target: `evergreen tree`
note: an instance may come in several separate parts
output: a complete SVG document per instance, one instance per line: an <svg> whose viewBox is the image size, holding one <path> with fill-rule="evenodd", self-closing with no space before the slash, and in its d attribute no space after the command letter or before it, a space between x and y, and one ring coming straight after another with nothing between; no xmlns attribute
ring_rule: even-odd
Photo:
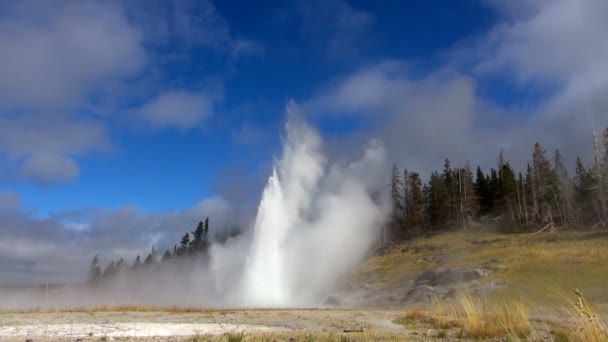
<svg viewBox="0 0 608 342"><path fill-rule="evenodd" d="M545 222L553 222L554 214L557 213L556 206L556 200L559 195L559 191L557 183L557 178L555 172L550 163L545 156L545 151L538 142L534 145L533 154L533 162L534 188L537 202L535 206L538 211L537 216L538 214L537 220Z"/></svg>
<svg viewBox="0 0 608 342"><path fill-rule="evenodd" d="M403 189L404 185L398 168L396 164L394 164L392 169L391 182L391 190L392 212L392 224L393 229L398 230L402 229L404 225L403 218L404 217L403 204L404 198L403 193Z"/></svg>
<svg viewBox="0 0 608 342"><path fill-rule="evenodd" d="M555 171L557 179L557 183L558 191L560 196L556 203L560 218L561 224L567 224L571 222L573 218L573 192L571 182L567 170L565 166L559 149L555 149Z"/></svg>
<svg viewBox="0 0 608 342"><path fill-rule="evenodd" d="M517 182L515 177L515 173L508 162L507 162L502 165L500 185L501 189L500 191L499 206L502 212L506 214L506 216L503 222L508 222L512 231L517 228L518 218L516 203L517 203Z"/></svg>
<svg viewBox="0 0 608 342"><path fill-rule="evenodd" d="M438 226L446 224L449 218L448 216L449 198L450 197L448 189L446 185L445 178L441 176L435 171L431 176L429 183L429 217L430 223L434 226Z"/></svg>
<svg viewBox="0 0 608 342"><path fill-rule="evenodd" d="M116 273L121 274L125 274L127 271L127 265L124 259L122 258L120 258L118 262L116 264Z"/></svg>
<svg viewBox="0 0 608 342"><path fill-rule="evenodd" d="M165 250L167 251L163 254L161 261L161 263L165 264L165 263L169 262L172 258L171 252L169 250Z"/></svg>
<svg viewBox="0 0 608 342"><path fill-rule="evenodd" d="M144 265L149 266L157 263L155 247L153 244L151 251L146 258L144 262Z"/></svg>
<svg viewBox="0 0 608 342"><path fill-rule="evenodd" d="M416 227L422 226L424 223L424 197L423 193L422 184L419 174L415 172L409 172L407 183L408 185L407 216L407 226L411 228Z"/></svg>
<svg viewBox="0 0 608 342"><path fill-rule="evenodd" d="M577 157L575 169L574 186L574 197L576 205L576 214L578 224L588 224L593 221L595 215L589 215L594 212L593 194L593 190L595 186L595 179L593 178L592 171L586 168L580 157Z"/></svg>
<svg viewBox="0 0 608 342"><path fill-rule="evenodd" d="M492 200L490 196L491 192L489 182L485 175L482 171L478 165L476 173L475 194L478 199L479 207L481 214L487 214L491 211L492 205Z"/></svg>
<svg viewBox="0 0 608 342"><path fill-rule="evenodd" d="M103 273L103 278L107 278L111 277L116 274L117 270L116 266L114 261L111 261L106 268Z"/></svg>
<svg viewBox="0 0 608 342"><path fill-rule="evenodd" d="M196 254L197 253L202 249L203 243L204 240L206 236L205 231L205 226L203 222L201 221L200 220L196 228L192 233L192 239L190 242L190 253Z"/></svg>
<svg viewBox="0 0 608 342"><path fill-rule="evenodd" d="M444 162L444 168L442 176L445 186L447 193L447 201L445 209L447 212L446 214L447 220L456 220L457 211L456 190L456 181L454 176L454 172L450 165L450 161L446 158Z"/></svg>
<svg viewBox="0 0 608 342"><path fill-rule="evenodd" d="M141 265L141 259L140 255L137 255L134 262L132 266L132 270L138 270Z"/></svg>
<svg viewBox="0 0 608 342"><path fill-rule="evenodd" d="M93 284L97 284L101 276L101 269L99 265L98 255L95 255L90 265L89 276L89 283Z"/></svg>
<svg viewBox="0 0 608 342"><path fill-rule="evenodd" d="M179 256L184 255L188 253L190 249L190 237L189 233L186 233L182 238L180 242L180 246L177 251L177 252Z"/></svg>
<svg viewBox="0 0 608 342"><path fill-rule="evenodd" d="M478 209L476 194L475 189L475 185L473 181L473 175L469 163L467 162L464 167L459 172L459 187L460 197L459 202L462 219L464 224L468 221L477 213Z"/></svg>

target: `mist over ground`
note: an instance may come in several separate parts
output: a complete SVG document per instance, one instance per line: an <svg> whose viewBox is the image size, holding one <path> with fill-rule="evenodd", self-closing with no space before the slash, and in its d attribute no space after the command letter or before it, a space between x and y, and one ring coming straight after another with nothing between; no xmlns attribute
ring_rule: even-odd
<svg viewBox="0 0 608 342"><path fill-rule="evenodd" d="M364 146L359 159L347 162L333 163L324 157L322 140L318 131L303 121L293 101L287 107L287 117L282 154L277 158L261 198L255 219L244 232L220 242L212 240L207 254L186 259L174 261L175 265L159 264L129 273L121 272L97 284L52 286L49 293L45 286L25 291L16 288L4 294L0 301L2 309L67 308L111 305L249 307L298 307L319 306L340 284L366 255L375 242L389 211L388 199L383 193L382 178L375 178L388 168L383 146L375 140Z"/></svg>

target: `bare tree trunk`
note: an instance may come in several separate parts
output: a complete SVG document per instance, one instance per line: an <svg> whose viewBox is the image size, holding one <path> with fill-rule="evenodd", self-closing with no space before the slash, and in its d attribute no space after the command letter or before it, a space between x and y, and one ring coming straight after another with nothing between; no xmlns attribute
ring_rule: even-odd
<svg viewBox="0 0 608 342"><path fill-rule="evenodd" d="M558 211L559 218L561 223L562 223L562 227L564 224L564 220L565 222L564 216L561 214L563 213L560 204L559 200L555 192L556 191L553 191L554 201L555 199L557 209Z"/></svg>
<svg viewBox="0 0 608 342"><path fill-rule="evenodd" d="M526 225L529 224L528 213L527 203L526 196L526 192L525 185L522 180L522 189L523 199L524 209L525 221Z"/></svg>
<svg viewBox="0 0 608 342"><path fill-rule="evenodd" d="M600 148L596 132L594 123L592 121L593 137L594 141L595 163L595 175L598 182L598 196L600 204L601 221L604 226L608 220L608 209L606 201L606 192L603 177L604 166L601 160L600 154L601 156Z"/></svg>
<svg viewBox="0 0 608 342"><path fill-rule="evenodd" d="M540 207L538 198L539 194L537 193L538 181L538 176L536 175L537 171L537 167L533 170L532 185L532 196L534 215L535 215L537 220L540 218L542 219L542 215L539 207Z"/></svg>
<svg viewBox="0 0 608 342"><path fill-rule="evenodd" d="M522 222L521 221L522 217L522 206L521 202L520 193L519 187L520 187L519 181L516 181L516 186L518 210L518 221Z"/></svg>
<svg viewBox="0 0 608 342"><path fill-rule="evenodd" d="M507 199L507 205L509 209L511 221L512 230L513 229L515 228L515 223L514 212L511 203L510 199Z"/></svg>

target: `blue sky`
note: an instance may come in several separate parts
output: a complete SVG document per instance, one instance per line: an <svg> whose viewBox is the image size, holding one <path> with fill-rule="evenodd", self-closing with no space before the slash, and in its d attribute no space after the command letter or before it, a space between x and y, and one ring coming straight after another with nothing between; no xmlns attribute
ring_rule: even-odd
<svg viewBox="0 0 608 342"><path fill-rule="evenodd" d="M195 221L202 215L225 217L237 207L254 205L274 158L280 151L286 102L295 100L303 117L322 132L330 158L341 159L354 154L371 138L384 143L392 163L423 172L441 167L443 158L469 160L474 166L493 167L501 147L517 169L524 169L532 143L538 140L550 151L559 146L570 163L579 155L589 160L591 117L601 127L607 123L608 66L605 57L608 5L602 0L511 1L481 0L441 1L221 1L60 1L56 3L29 1L0 1L0 133L0 203L13 217L0 222L0 232L11 237L27 225L56 231L56 246L71 236L66 224L81 223L112 234L107 224L116 216L137 230L145 221L156 234L169 223ZM153 232L128 243L134 248L147 248Z"/></svg>
<svg viewBox="0 0 608 342"><path fill-rule="evenodd" d="M245 175L263 171L277 150L286 99L308 99L326 82L375 61L389 58L412 60L422 72L441 63L440 53L462 40L479 35L490 27L497 11L486 4L474 1L448 3L441 1L417 2L388 1L381 4L366 2L302 2L262 1L250 10L244 10L238 2L182 4L191 11L178 14L193 22L200 15L198 7L210 7L222 25L208 30L224 30L252 45L252 50L233 60L217 48L196 42L196 34L225 34L213 32L176 33L160 46L154 46L146 52L155 65L148 65L131 77L121 80L147 89L126 96L89 93L69 104L71 112L87 111L77 107L95 106L96 100L121 102L108 108L95 109L103 117L131 110L131 104L145 103L150 94L168 87L193 91L207 87L209 82L214 82L222 94L208 118L182 127L169 126L152 132L120 122L120 118L104 121L112 147L105 151L73 157L79 171L76 177L43 180L9 173L4 175L3 188L19 192L25 206L33 208L42 216L79 207L117 208L126 205L135 205L149 211L186 208L199 199L213 195L212 181L226 169L239 168ZM358 125L340 120L318 120L322 130L328 134L353 131ZM156 73L159 80L148 81L148 72ZM168 8L178 6L167 2ZM174 25L168 17L168 26ZM340 14L347 18L336 19ZM172 59L171 54L181 55Z"/></svg>

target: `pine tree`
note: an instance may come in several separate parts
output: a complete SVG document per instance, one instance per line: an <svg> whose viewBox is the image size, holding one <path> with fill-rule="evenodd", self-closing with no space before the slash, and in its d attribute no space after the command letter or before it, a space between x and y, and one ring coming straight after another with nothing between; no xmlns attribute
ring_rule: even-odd
<svg viewBox="0 0 608 342"><path fill-rule="evenodd" d="M392 212L392 217L391 224L394 230L399 230L403 228L404 224L403 219L404 215L403 208L403 203L404 199L403 192L403 181L397 165L394 164L392 169L391 182L391 190Z"/></svg>
<svg viewBox="0 0 608 342"><path fill-rule="evenodd" d="M446 158L444 162L444 168L442 176L447 192L447 204L445 209L447 210L447 220L457 220L457 209L456 192L457 194L456 186L456 182L453 171L450 165L450 161Z"/></svg>
<svg viewBox="0 0 608 342"><path fill-rule="evenodd" d="M205 239L205 226L203 222L201 221L200 220L196 228L192 233L192 239L190 242L190 253L195 254L199 252L202 248L203 244L203 240Z"/></svg>
<svg viewBox="0 0 608 342"><path fill-rule="evenodd" d="M121 274L125 274L127 271L127 265L124 259L122 258L120 258L118 262L116 264L116 273Z"/></svg>
<svg viewBox="0 0 608 342"><path fill-rule="evenodd" d="M116 274L117 269L114 261L111 261L106 268L103 273L103 278L107 278L111 277Z"/></svg>
<svg viewBox="0 0 608 342"><path fill-rule="evenodd" d="M512 230L516 230L518 218L516 214L517 192L517 182L515 177L515 173L508 162L507 162L502 165L500 185L500 195L501 197L499 201L503 212L507 215Z"/></svg>
<svg viewBox="0 0 608 342"><path fill-rule="evenodd" d="M422 184L419 174L415 172L410 172L408 175L408 179L406 182L408 190L407 212L406 222L408 227L410 227L410 230L416 227L421 227L424 223L424 197L423 193Z"/></svg>
<svg viewBox="0 0 608 342"><path fill-rule="evenodd" d="M560 217L562 224L570 224L573 218L573 199L572 201L573 194L571 182L567 170L565 166L559 149L555 149L555 170L559 195L559 200L556 202L560 213Z"/></svg>
<svg viewBox="0 0 608 342"><path fill-rule="evenodd" d="M189 253L190 247L190 237L189 233L186 233L182 238L180 242L180 246L177 251L178 255L181 256Z"/></svg>
<svg viewBox="0 0 608 342"><path fill-rule="evenodd" d="M478 212L477 200L475 192L475 186L473 180L473 176L469 162L466 162L464 168L460 170L459 175L461 191L461 196L460 200L461 212L463 223L466 227L466 223Z"/></svg>
<svg viewBox="0 0 608 342"><path fill-rule="evenodd" d="M448 215L448 211L450 196L444 177L439 175L436 171L431 176L429 183L429 217L430 223L434 226L438 226L446 224L449 218Z"/></svg>
<svg viewBox="0 0 608 342"><path fill-rule="evenodd" d="M149 266L157 263L155 247L153 244L151 251L146 258L144 262L144 265Z"/></svg>
<svg viewBox="0 0 608 342"><path fill-rule="evenodd" d="M555 212L555 201L559 195L559 191L557 183L557 177L553 168L545 156L545 151L538 142L534 145L533 154L533 167L534 183L537 202L535 206L538 211L538 216L536 220L546 222L553 222L553 216Z"/></svg>
<svg viewBox="0 0 608 342"><path fill-rule="evenodd" d="M476 173L475 194L478 199L480 210L479 208L481 214L488 214L491 210L492 205L490 195L491 192L489 182L485 175L482 171L478 165Z"/></svg>
<svg viewBox="0 0 608 342"><path fill-rule="evenodd" d="M132 266L132 270L138 270L141 265L141 259L140 255L137 255L134 262Z"/></svg>
<svg viewBox="0 0 608 342"><path fill-rule="evenodd" d="M594 212L594 195L593 190L595 186L595 179L593 178L592 171L586 168L580 157L577 157L575 169L574 186L574 197L576 205L576 215L578 224L588 224L593 220L593 216L589 214Z"/></svg>
<svg viewBox="0 0 608 342"><path fill-rule="evenodd" d="M89 276L89 283L93 284L97 284L101 276L101 269L99 265L98 255L95 255L90 265Z"/></svg>
<svg viewBox="0 0 608 342"><path fill-rule="evenodd" d="M172 257L171 252L169 250L165 250L167 251L163 254L161 261L162 264L166 264L167 262L171 261Z"/></svg>

